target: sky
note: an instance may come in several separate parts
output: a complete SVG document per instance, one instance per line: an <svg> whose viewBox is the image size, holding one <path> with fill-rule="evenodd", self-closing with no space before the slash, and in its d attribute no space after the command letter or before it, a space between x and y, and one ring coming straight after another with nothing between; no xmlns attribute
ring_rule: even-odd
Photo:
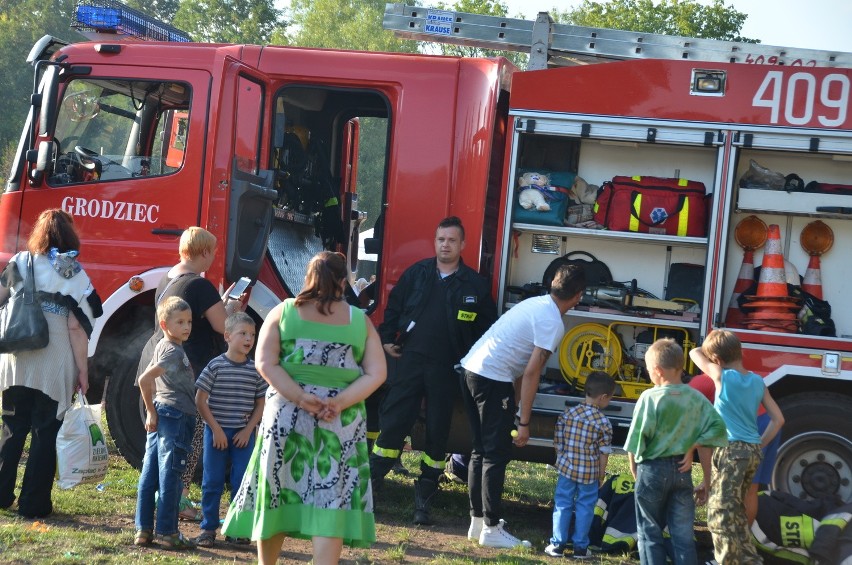
<svg viewBox="0 0 852 565"><path fill-rule="evenodd" d="M725 5L749 15L740 32L742 36L759 40L768 45L837 51L852 52L852 0L725 0ZM581 0L500 0L508 6L510 17L522 12L529 19L534 19L538 11L549 11L554 7L564 10L581 5ZM711 5L713 0L697 0L700 4ZM428 2L421 0L419 5L428 6Z"/></svg>

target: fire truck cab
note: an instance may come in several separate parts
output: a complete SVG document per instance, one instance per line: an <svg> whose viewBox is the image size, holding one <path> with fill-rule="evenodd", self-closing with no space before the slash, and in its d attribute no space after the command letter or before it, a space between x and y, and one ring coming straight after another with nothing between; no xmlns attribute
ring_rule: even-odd
<svg viewBox="0 0 852 565"><path fill-rule="evenodd" d="M497 196L504 148L508 83L514 67L506 61L238 45L105 41L60 45L47 40L31 54L40 81L0 206L0 260L24 248L31 224L43 209L60 207L72 214L81 237L81 261L104 300L104 315L98 320L89 345L92 402L104 397L110 431L125 458L139 466L144 450L142 406L133 383L142 346L153 331L153 293L162 275L176 262L178 237L187 226L200 225L218 236L217 258L205 276L222 290L244 275L254 280L247 309L260 321L277 302L300 291L309 258L322 249L346 251L352 273L350 301L379 316L388 292L406 266L432 253L433 228L443 216L461 214L471 241L480 242L486 229L496 238L496 221L485 222L484 202ZM481 255L494 256L493 243L487 252L472 244L464 260L479 267ZM359 207L359 193L372 199L370 218ZM377 278L356 296L356 279ZM373 237L361 242L360 233L372 227ZM359 248L373 260L359 265Z"/></svg>

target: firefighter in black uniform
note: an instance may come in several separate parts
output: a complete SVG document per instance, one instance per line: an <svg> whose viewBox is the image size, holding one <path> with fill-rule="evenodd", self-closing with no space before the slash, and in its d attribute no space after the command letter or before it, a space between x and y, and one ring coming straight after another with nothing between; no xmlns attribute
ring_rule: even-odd
<svg viewBox="0 0 852 565"><path fill-rule="evenodd" d="M407 269L391 292L379 331L385 352L397 361L396 370L388 380L388 390L379 407L379 433L369 460L374 490L379 490L387 473L391 470L418 415L425 397L426 443L420 465L420 478L415 481L414 524L431 524L430 501L438 489L438 482L444 468L445 453L454 402L459 395L460 385L454 367L471 346L496 319L496 307L490 295L489 282L461 261L461 252L464 247L464 229L458 217L447 217L438 224L435 239L436 257L422 260Z"/></svg>

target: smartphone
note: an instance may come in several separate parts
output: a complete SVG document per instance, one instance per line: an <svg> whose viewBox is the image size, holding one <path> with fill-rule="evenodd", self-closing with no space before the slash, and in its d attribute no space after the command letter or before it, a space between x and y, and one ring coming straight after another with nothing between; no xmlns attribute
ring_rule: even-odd
<svg viewBox="0 0 852 565"><path fill-rule="evenodd" d="M239 300L241 296L252 282L251 278L243 277L238 281L237 281L232 289L228 294L228 297L233 300Z"/></svg>

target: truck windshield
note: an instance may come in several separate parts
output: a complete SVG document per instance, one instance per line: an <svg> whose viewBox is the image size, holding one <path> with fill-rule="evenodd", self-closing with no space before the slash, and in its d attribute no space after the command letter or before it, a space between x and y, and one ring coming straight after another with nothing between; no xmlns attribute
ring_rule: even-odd
<svg viewBox="0 0 852 565"><path fill-rule="evenodd" d="M190 87L182 83L107 79L101 80L82 79L70 81L67 85L58 115L54 139L52 166L48 176L48 185L60 185L138 178L172 173L182 167L189 113Z"/></svg>

